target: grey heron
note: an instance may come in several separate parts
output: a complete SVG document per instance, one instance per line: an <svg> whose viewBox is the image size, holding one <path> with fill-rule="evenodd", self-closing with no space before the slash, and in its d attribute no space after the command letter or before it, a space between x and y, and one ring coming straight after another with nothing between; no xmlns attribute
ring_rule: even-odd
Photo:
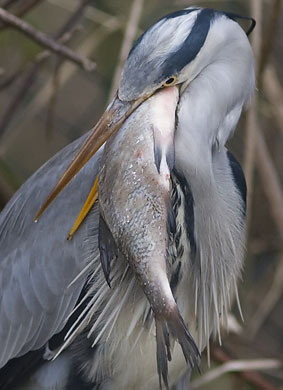
<svg viewBox="0 0 283 390"><path fill-rule="evenodd" d="M149 107L151 96L173 85L178 89L178 99L174 113L176 117L173 141L169 149L163 148L163 139L156 139L153 153L158 173L163 162L169 168L171 177L171 199L173 206L175 227L170 239L173 240L174 262L167 261L167 271L171 278L171 289L185 324L200 351L207 346L211 334L220 336L220 322L225 322L232 297L237 294L237 283L242 267L245 227L245 179L240 165L224 145L235 128L244 105L253 94L255 83L253 54L245 32L236 21L240 16L214 10L194 7L170 14L159 20L139 38L130 52L124 67L117 96L92 132L67 146L38 170L17 192L0 214L0 343L1 347L0 366L1 388L16 388L28 376L27 389L106 389L157 389L159 381L156 363L155 331L151 307L136 278L133 270L117 259L112 264L108 258L101 268L99 249L106 251L106 257L113 257L111 233L114 227L102 226L98 237L100 215L99 202L95 203L71 241L67 241L66 236L100 169L99 165L103 154L103 144L112 133L123 130L130 138L132 132L143 132L143 119ZM172 349L168 373L170 385L177 385L187 368L180 345L176 343ZM46 193L60 180L47 203L56 198L36 225L32 219L44 202ZM157 116L166 115L166 101ZM167 369L161 374L167 387ZM106 283L111 271L111 289ZM61 189L80 171L60 194Z"/></svg>

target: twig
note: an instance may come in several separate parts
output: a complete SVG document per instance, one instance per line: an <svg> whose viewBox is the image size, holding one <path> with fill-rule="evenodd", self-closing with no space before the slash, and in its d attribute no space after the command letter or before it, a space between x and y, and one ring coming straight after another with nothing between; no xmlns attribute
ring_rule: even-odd
<svg viewBox="0 0 283 390"><path fill-rule="evenodd" d="M26 22L18 18L0 7L0 20L18 30L29 37L33 40L55 53L66 58L71 61L83 67L84 70L88 71L92 71L95 67L95 63L88 59L84 58L77 54L67 47L59 43L51 38L46 34L36 29Z"/></svg>
<svg viewBox="0 0 283 390"><path fill-rule="evenodd" d="M220 366L207 372L199 378L192 381L191 386L191 390L197 389L206 384L211 382L221 376L227 373L236 372L252 371L277 369L282 367L282 363L278 360L272 359L255 359L253 360L232 360L223 364ZM271 390L275 387L268 383L268 387L264 386L260 386L261 389ZM253 380L254 386L256 384Z"/></svg>
<svg viewBox="0 0 283 390"><path fill-rule="evenodd" d="M261 373L254 371L241 371L236 374L246 382L250 383L254 387L263 390L279 390L273 386L265 377L263 377ZM222 348L213 346L211 349L212 353L213 359L221 363L227 363L233 360L227 351ZM246 346L249 341L243 341L243 337L239 338L236 335L236 339L240 344L244 342ZM280 362L282 366L282 361L280 361Z"/></svg>
<svg viewBox="0 0 283 390"><path fill-rule="evenodd" d="M255 139L257 131L257 96L255 95L253 99L249 110L248 111L247 116L246 139L244 157L244 167L245 175L247 183L248 190L248 194L247 205L248 203L247 224L249 228L249 222L251 218L252 201L253 193L253 178L255 162ZM252 36L252 46L253 46L256 63L256 74L257 72L257 65L260 54L261 41L262 31L261 33L262 5L262 0L251 0L252 14L257 21L257 26Z"/></svg>
<svg viewBox="0 0 283 390"><path fill-rule="evenodd" d="M255 142L256 146L256 162L262 183L263 190L269 202L273 219L277 227L282 243L283 241L283 190L275 167L267 147L261 131L258 125ZM266 94L272 104L272 109L276 112L275 118L279 127L282 132L283 114L282 106L283 102L283 97L282 88L274 70L270 65L266 68L267 60L265 57L271 51L267 46L267 42L270 47L277 27L271 24L278 23L278 19L275 15L280 5L280 1L275 0L271 20L269 24L269 34L262 48L261 61L259 71L259 83L263 78L263 83ZM282 284L283 258L281 258L276 268L271 286L262 301L250 323L248 330L249 337L254 337L262 325L269 314L273 309L281 297L283 289Z"/></svg>
<svg viewBox="0 0 283 390"><path fill-rule="evenodd" d="M258 127L255 139L256 147L256 162L262 185L263 190L269 202L272 216L278 230L282 243L283 241L283 190L277 173L259 126ZM265 319L272 310L280 298L282 293L282 283L283 261L282 259L275 271L271 288L261 303L252 321L248 331L250 337L254 336L264 322Z"/></svg>
<svg viewBox="0 0 283 390"><path fill-rule="evenodd" d="M2 177L0 177L0 208L1 210L12 196L14 192L10 185L9 185L4 181Z"/></svg>
<svg viewBox="0 0 283 390"><path fill-rule="evenodd" d="M125 32L124 38L122 44L118 65L116 67L115 72L112 83L110 94L110 98L111 100L118 87L122 68L130 50L132 46L134 40L136 36L139 20L141 16L143 5L143 0L133 0L133 1L128 21Z"/></svg>
<svg viewBox="0 0 283 390"><path fill-rule="evenodd" d="M71 16L70 17L67 21L58 31L55 35L54 37L55 39L59 39L66 33L72 30L77 23L81 18L87 8L88 4L93 0L81 0L77 6L72 12Z"/></svg>
<svg viewBox="0 0 283 390"><path fill-rule="evenodd" d="M9 7L14 3L18 1L19 0L0 0L0 7Z"/></svg>
<svg viewBox="0 0 283 390"><path fill-rule="evenodd" d="M263 190L269 202L272 216L280 234L281 242L283 241L283 190L275 167L262 134L259 123L254 124L254 140L256 155L256 162L258 170L262 183ZM278 272L282 272L283 265L280 262L275 272L271 288L259 307L253 319L249 330L250 336L254 336L260 327L264 322L265 318L269 314L276 304L281 296L282 290L279 286L281 282L277 281L279 276ZM274 103L273 109L276 109L276 116L280 129L282 129L282 113L280 105L280 98L282 102L282 91L280 87L276 85L276 79L270 70L270 66L265 70L267 62L264 58L266 50L271 50L266 48L267 42L262 47L260 71L259 76L259 84L261 84L261 78L263 77L265 88L270 101ZM274 8L269 25L273 24L275 19L278 23L278 19L274 15L279 4L276 0L274 2ZM267 40L270 46L274 37L270 35ZM270 31L275 35L276 26L271 26Z"/></svg>
<svg viewBox="0 0 283 390"><path fill-rule="evenodd" d="M64 60L59 58L56 58L56 60L53 74L52 79L52 89L49 102L47 109L46 133L46 136L51 135L53 127L54 127L54 115L57 99L58 92L60 87L60 71L61 67L64 62ZM66 32L60 40L61 42L65 43L70 40L73 34L77 29L75 28L71 31Z"/></svg>
<svg viewBox="0 0 283 390"><path fill-rule="evenodd" d="M34 80L35 80L37 71L39 70L41 65L44 61L49 55L46 51L44 55L40 54L35 61L32 66L28 73L24 79L21 86L18 89L16 94L13 99L9 104L7 108L0 121L0 139L4 134L6 129L10 123L13 117L16 110L26 94L33 84Z"/></svg>
<svg viewBox="0 0 283 390"><path fill-rule="evenodd" d="M53 74L52 81L52 89L49 102L47 109L46 133L47 139L49 135L50 136L54 127L54 116L57 100L58 92L60 88L60 71L61 67L64 62L62 59L57 58L56 61ZM64 43L70 39L75 29L74 30L69 32L65 33L63 37L62 38L62 42L64 39Z"/></svg>
<svg viewBox="0 0 283 390"><path fill-rule="evenodd" d="M57 101L58 92L60 87L60 65L61 65L58 61L55 65L55 68L53 73L52 82L52 89L49 102L47 109L46 131L46 136L47 138L51 137L53 132L55 119L55 109Z"/></svg>
<svg viewBox="0 0 283 390"><path fill-rule="evenodd" d="M50 134L53 128L54 122L54 113L56 105L58 92L60 87L60 69L63 63L64 63L63 59L61 59L57 58L56 61L52 78L52 90L49 103L47 109L46 135ZM73 31L69 31L64 34L61 40L61 41L65 43L70 40L73 34L76 30L77 29L73 29Z"/></svg>
<svg viewBox="0 0 283 390"><path fill-rule="evenodd" d="M274 278L271 285L268 290L261 303L250 322L247 331L249 338L253 338L265 320L271 312L278 302L282 295L283 287L282 283L283 267L283 256L281 256L274 273Z"/></svg>
<svg viewBox="0 0 283 390"><path fill-rule="evenodd" d="M25 76L21 86L18 89L17 93L11 101L0 122L0 138L2 137L6 129L14 116L16 110L24 97L28 92L33 84L36 78L37 73L39 70L43 62L51 55L50 51L45 50L39 54ZM69 18L66 22L59 30L55 35L55 39L60 40L67 33L74 28L75 24L79 21L83 13L86 6L91 0L83 0Z"/></svg>
<svg viewBox="0 0 283 390"><path fill-rule="evenodd" d="M33 8L39 4L43 0L25 0L25 2L20 3L19 6L14 7L13 10L13 15L18 16L16 17L21 17L24 15ZM0 28L0 32L4 27L8 27L5 25L1 25Z"/></svg>
<svg viewBox="0 0 283 390"><path fill-rule="evenodd" d="M20 69L16 71L11 75L1 80L0 78L0 90L4 89L8 87L18 79L22 74L23 70L21 69Z"/></svg>
<svg viewBox="0 0 283 390"><path fill-rule="evenodd" d="M256 140L257 166L260 176L262 183L263 190L270 204L271 212L273 219L277 226L282 241L283 243L283 190L277 173L263 137L261 132L259 128L258 129Z"/></svg>
<svg viewBox="0 0 283 390"><path fill-rule="evenodd" d="M3 208L8 201L12 196L17 188L19 187L20 183L19 178L16 177L9 169L4 162L0 159L0 209Z"/></svg>
<svg viewBox="0 0 283 390"><path fill-rule="evenodd" d="M92 5L91 7L87 7L85 11L85 18L93 22L103 26L112 30L113 28L118 29L122 27L122 21L116 16L107 13L98 8L97 8ZM77 5L77 1L71 0L48 0L48 3L55 5L61 8L66 11L73 12Z"/></svg>
<svg viewBox="0 0 283 390"><path fill-rule="evenodd" d="M265 70L263 76L263 85L264 91L267 97L271 104L271 108L274 113L273 117L277 124L277 125L283 135L283 91L281 83L277 75L276 71L272 65L268 65Z"/></svg>
<svg viewBox="0 0 283 390"><path fill-rule="evenodd" d="M22 85L18 90L17 94L9 106L7 110L4 114L0 123L0 137L3 135L6 128L10 122L16 109L26 94L29 89L32 85L35 79L36 72L40 69L41 64L51 55L51 51L43 51L38 55L26 77ZM66 42L69 37L69 33L65 33L59 41ZM6 84L8 80L7 79Z"/></svg>
<svg viewBox="0 0 283 390"><path fill-rule="evenodd" d="M56 105L58 92L60 87L60 70L61 66L63 63L63 61L57 58L56 61L52 79L52 90L49 102L47 109L46 133L47 137L51 133L54 125L54 113ZM72 31L64 34L63 38L62 36L62 41L64 38L64 42L70 39L72 35Z"/></svg>
<svg viewBox="0 0 283 390"><path fill-rule="evenodd" d="M262 183L263 190L269 202L273 219L277 226L282 243L283 241L283 190L263 137L259 128L258 129L256 141L257 165ZM280 298L283 290L282 285L283 259L282 258L275 271L271 287L269 291L261 303L252 320L248 331L250 336L253 337L259 329L268 315L272 310Z"/></svg>
<svg viewBox="0 0 283 390"><path fill-rule="evenodd" d="M260 58L259 59L258 73L259 77L259 88L261 87L262 75L270 56L273 40L279 23L281 4L281 0L274 0L273 2L273 6L271 7L272 11L272 13L269 21L268 24L267 32L265 34L265 38L263 41Z"/></svg>
<svg viewBox="0 0 283 390"><path fill-rule="evenodd" d="M49 102L47 109L46 133L47 137L51 133L54 126L54 114L57 101L57 97L60 86L60 71L61 67L64 62L65 61L61 58L56 58L56 59L52 80L52 90ZM68 42L71 38L73 36L74 32L78 30L78 25L77 28L75 28L71 31L66 32L60 40L60 42L64 43Z"/></svg>
<svg viewBox="0 0 283 390"><path fill-rule="evenodd" d="M13 15L18 16L16 17L21 17L24 15L33 8L43 1L44 0L25 0L24 2L20 3L21 4L13 9Z"/></svg>
<svg viewBox="0 0 283 390"><path fill-rule="evenodd" d="M17 136L17 132L27 124L30 120L41 108L47 104L48 98L50 95L50 85L49 81L45 81L45 83L41 85L36 97L33 101L29 106L29 116L24 115L18 116L16 123L20 121L22 126L15 125L15 130L8 135L5 139L5 143L0 143L0 156L6 153L6 151L13 139ZM103 26L98 27L95 31L93 37L92 33L87 39L86 38L80 47L80 52L87 56L95 51L98 46L112 33L117 30L116 16L109 20L109 24L107 28ZM73 77L76 68L72 66L68 63L63 63L64 69L62 70L61 83L61 87L69 80ZM113 27L111 28L111 19L113 22ZM27 83L27 88L29 85Z"/></svg>

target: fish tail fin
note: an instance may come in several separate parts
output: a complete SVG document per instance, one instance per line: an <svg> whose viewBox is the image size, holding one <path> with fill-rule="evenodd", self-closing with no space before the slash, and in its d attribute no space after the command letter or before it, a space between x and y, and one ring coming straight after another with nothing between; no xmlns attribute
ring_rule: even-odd
<svg viewBox="0 0 283 390"><path fill-rule="evenodd" d="M166 322L162 319L156 319L156 339L157 347L156 351L157 361L157 369L159 377L159 385L162 390L162 380L167 390L169 390L168 379L168 363L171 359L169 336L168 328Z"/></svg>
<svg viewBox="0 0 283 390"><path fill-rule="evenodd" d="M170 332L173 336L179 343L181 347L186 361L192 369L197 367L199 370L200 358L200 354L198 348L195 343L190 333L187 328L181 315L176 307L171 314L169 319L167 319L167 324Z"/></svg>
<svg viewBox="0 0 283 390"><path fill-rule="evenodd" d="M161 390L163 381L166 389L169 390L168 379L168 361L171 361L170 343L169 334L171 334L179 343L182 349L186 361L190 366L192 368L199 366L200 358L200 354L197 347L184 322L177 308L165 319L158 317L155 318L156 323L157 361L157 369L159 377L159 385Z"/></svg>

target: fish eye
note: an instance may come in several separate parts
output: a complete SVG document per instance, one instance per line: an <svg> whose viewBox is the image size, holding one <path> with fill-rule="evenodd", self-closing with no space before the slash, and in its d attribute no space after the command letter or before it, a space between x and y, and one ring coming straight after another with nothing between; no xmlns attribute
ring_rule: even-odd
<svg viewBox="0 0 283 390"><path fill-rule="evenodd" d="M171 86L175 84L177 80L177 77L175 76L173 76L169 78L163 83L164 88L165 87Z"/></svg>

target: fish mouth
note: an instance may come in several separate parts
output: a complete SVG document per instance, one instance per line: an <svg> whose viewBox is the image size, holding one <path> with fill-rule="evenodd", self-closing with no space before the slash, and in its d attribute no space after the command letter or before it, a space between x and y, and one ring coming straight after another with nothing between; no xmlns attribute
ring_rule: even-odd
<svg viewBox="0 0 283 390"><path fill-rule="evenodd" d="M71 163L61 177L34 218L35 222L37 221L42 214L64 188L106 141L109 137L117 132L121 127L129 116L146 100L153 95L153 93L141 97L133 101L128 102L120 100L117 91L116 95L103 114L93 129L91 133Z"/></svg>

